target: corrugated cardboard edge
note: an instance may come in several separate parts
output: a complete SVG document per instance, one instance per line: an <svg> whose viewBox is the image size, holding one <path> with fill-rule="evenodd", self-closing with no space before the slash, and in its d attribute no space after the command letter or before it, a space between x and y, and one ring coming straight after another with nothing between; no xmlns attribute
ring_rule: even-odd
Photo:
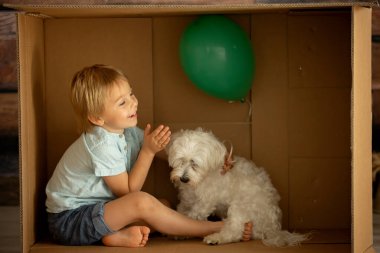
<svg viewBox="0 0 380 253"><path fill-rule="evenodd" d="M352 8L352 77L353 83L352 88L351 123L352 167L352 230L353 252L366 252L371 249L373 243L372 224L371 175L371 78L371 40L371 16L372 9L357 6Z"/></svg>
<svg viewBox="0 0 380 253"><path fill-rule="evenodd" d="M225 13L257 11L289 9L321 8L363 6L369 7L378 5L377 1L360 2L354 1L349 1L347 2L331 2L297 3L266 3L244 4L193 4L146 4L138 5L134 4L106 5L61 5L11 4L4 4L4 6L22 12L31 13L35 15L40 15L48 17L76 17L80 16L91 17L105 17L110 16L117 17L129 15L156 15L185 14Z"/></svg>
<svg viewBox="0 0 380 253"><path fill-rule="evenodd" d="M18 112L19 130L19 179L20 194L19 196L20 206L20 230L21 252L25 252L26 247L24 244L24 221L23 223L24 218L23 207L24 209L23 202L24 199L23 194L23 190L22 192L24 182L23 178L22 167L24 163L22 154L23 148L23 139L22 135L23 131L21 127L22 117L22 111L23 106L22 105L23 101L22 98L23 96L21 90L21 83L23 79L22 75L22 68L20 58L21 55L25 54L23 48L21 48L21 40L20 36L21 34L20 29L21 25L20 24L21 20L18 18L16 18L18 32L17 41L17 50L18 82L18 86L19 108Z"/></svg>
<svg viewBox="0 0 380 253"><path fill-rule="evenodd" d="M371 246L371 247L367 249L364 253L376 253L375 249Z"/></svg>
<svg viewBox="0 0 380 253"><path fill-rule="evenodd" d="M16 49L17 71L17 79L18 91L21 91L20 90L20 77L21 73L20 68L20 47L19 36L16 36ZM19 105L18 114L18 133L19 153L21 154L22 149L21 144L21 113L21 105L20 107L21 101L21 97L20 92L18 92L18 107ZM23 226L22 219L23 215L22 208L19 208L19 222L20 222L19 226L20 236L19 241L20 239L20 245L23 245ZM21 169L19 169L19 206L22 207L22 174ZM19 168L23 168L22 167L22 162L21 155L20 155L19 156L19 162L18 160ZM19 27L18 22L19 24L19 21L16 17L16 27Z"/></svg>

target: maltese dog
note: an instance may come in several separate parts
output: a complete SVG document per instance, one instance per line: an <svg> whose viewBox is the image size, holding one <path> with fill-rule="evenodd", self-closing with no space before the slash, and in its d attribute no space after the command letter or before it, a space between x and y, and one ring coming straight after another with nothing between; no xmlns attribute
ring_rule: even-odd
<svg viewBox="0 0 380 253"><path fill-rule="evenodd" d="M253 223L252 232L252 239L261 239L265 245L281 247L297 245L309 237L305 235L281 230L281 219L282 213L278 204L280 197L277 191L272 184L267 172L262 168L257 167L253 162L242 157L235 156L233 162L231 159L224 144L211 133L199 128L195 130L182 130L173 134L170 143L166 148L169 164L172 169L170 176L171 180L179 191L179 203L176 209L181 213L196 220L205 220L211 215L216 215L223 219L225 223L221 231L204 237L204 242L208 244L222 244L241 241L245 224L250 221Z"/></svg>

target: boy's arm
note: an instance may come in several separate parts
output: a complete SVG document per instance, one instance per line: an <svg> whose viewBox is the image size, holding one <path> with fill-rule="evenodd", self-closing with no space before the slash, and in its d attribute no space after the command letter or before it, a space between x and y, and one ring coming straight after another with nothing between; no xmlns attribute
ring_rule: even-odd
<svg viewBox="0 0 380 253"><path fill-rule="evenodd" d="M151 126L148 124L144 131L144 142L142 148L134 165L130 173L124 172L120 174L115 176L111 176L103 177L107 185L116 196L122 196L130 192L140 191L144 183L150 168L151 164L156 153L164 149L169 142L171 133L168 127L161 126L157 127L154 131L150 132Z"/></svg>
<svg viewBox="0 0 380 253"><path fill-rule="evenodd" d="M121 172L123 173L113 176L104 176L103 179L112 192L115 196L120 197L128 193L129 191L128 177L128 173L126 172Z"/></svg>

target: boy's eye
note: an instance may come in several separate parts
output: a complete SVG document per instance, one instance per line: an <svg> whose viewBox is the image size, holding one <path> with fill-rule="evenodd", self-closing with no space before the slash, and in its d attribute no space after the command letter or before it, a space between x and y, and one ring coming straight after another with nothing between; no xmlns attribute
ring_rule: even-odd
<svg viewBox="0 0 380 253"><path fill-rule="evenodd" d="M122 101L119 105L119 106L123 106L125 103L125 101Z"/></svg>

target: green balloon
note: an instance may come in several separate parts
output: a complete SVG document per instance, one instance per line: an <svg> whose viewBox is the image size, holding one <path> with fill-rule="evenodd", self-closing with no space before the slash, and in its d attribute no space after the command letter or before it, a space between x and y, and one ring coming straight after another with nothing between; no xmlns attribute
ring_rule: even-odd
<svg viewBox="0 0 380 253"><path fill-rule="evenodd" d="M254 66L255 64L253 50L249 38L239 25L222 15L206 15L198 18L187 27L181 37L180 44L180 61L185 73L194 84L208 94L229 101L244 100L251 87L254 75Z"/></svg>

